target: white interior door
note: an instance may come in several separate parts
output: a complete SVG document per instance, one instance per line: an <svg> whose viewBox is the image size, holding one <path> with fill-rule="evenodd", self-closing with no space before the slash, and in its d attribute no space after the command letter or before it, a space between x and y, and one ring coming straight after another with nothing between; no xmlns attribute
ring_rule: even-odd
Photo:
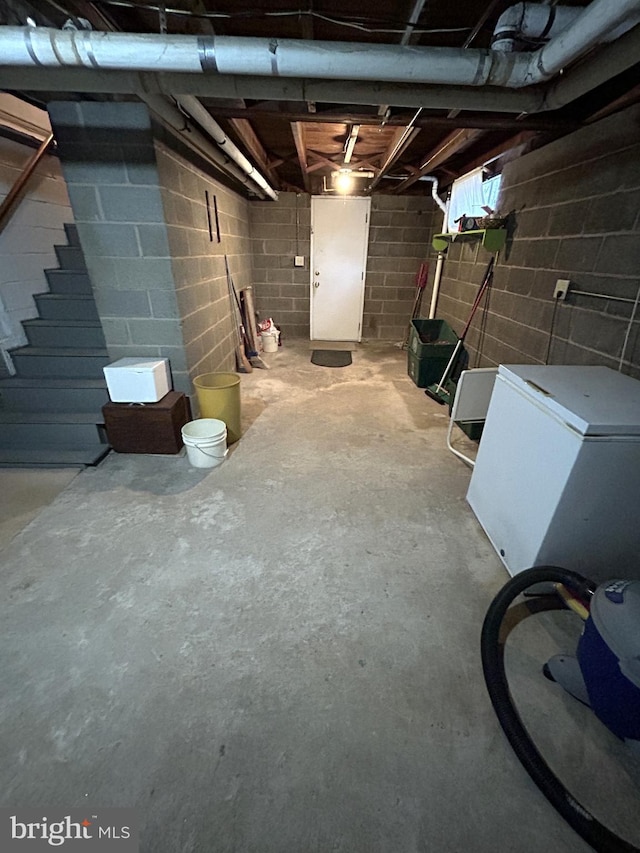
<svg viewBox="0 0 640 853"><path fill-rule="evenodd" d="M311 198L311 307L310 324L312 340L357 341L361 340L364 291L371 199L365 198L320 196Z"/></svg>

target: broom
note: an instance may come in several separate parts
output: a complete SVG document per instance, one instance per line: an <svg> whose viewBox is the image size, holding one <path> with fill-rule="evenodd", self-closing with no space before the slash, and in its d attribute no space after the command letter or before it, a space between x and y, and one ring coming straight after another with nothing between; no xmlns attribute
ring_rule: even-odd
<svg viewBox="0 0 640 853"><path fill-rule="evenodd" d="M440 381L437 385L428 386L425 390L425 394L438 403L443 405L449 401L451 396L450 392L445 389L444 385L457 361L458 356L477 310L486 291L492 282L495 257L492 257L485 272L484 277L472 306L471 312L462 333L457 342L450 359L446 366Z"/></svg>

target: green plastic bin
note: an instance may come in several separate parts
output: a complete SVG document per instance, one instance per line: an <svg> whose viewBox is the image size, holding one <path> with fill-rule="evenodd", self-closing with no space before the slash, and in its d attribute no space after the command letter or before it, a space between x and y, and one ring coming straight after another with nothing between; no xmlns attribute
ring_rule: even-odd
<svg viewBox="0 0 640 853"><path fill-rule="evenodd" d="M418 387L425 388L431 384L439 382L458 342L458 337L454 330L443 320L431 320L419 318L411 321L411 325L408 348L408 374Z"/></svg>
<svg viewBox="0 0 640 853"><path fill-rule="evenodd" d="M239 440L241 436L241 411L240 388L240 376L235 373L207 373L195 377L193 381L196 392L200 410L200 417L220 420L225 423L227 430L227 443L230 444Z"/></svg>

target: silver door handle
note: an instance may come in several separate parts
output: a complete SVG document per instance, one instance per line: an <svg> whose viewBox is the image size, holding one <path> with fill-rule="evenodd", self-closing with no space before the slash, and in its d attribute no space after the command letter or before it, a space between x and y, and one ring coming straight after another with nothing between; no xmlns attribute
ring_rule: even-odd
<svg viewBox="0 0 640 853"><path fill-rule="evenodd" d="M317 288L320 286L320 282L319 281L315 281L314 283L314 287Z"/></svg>

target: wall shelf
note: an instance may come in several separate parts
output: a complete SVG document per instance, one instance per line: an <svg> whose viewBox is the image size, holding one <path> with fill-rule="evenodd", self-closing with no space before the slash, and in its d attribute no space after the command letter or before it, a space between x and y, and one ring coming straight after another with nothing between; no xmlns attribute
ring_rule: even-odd
<svg viewBox="0 0 640 853"><path fill-rule="evenodd" d="M483 248L492 253L498 252L504 246L506 239L506 229L482 229L461 232L457 232L438 234L433 236L432 243L434 249L439 252L445 251L453 242L467 242L473 240L480 240Z"/></svg>

